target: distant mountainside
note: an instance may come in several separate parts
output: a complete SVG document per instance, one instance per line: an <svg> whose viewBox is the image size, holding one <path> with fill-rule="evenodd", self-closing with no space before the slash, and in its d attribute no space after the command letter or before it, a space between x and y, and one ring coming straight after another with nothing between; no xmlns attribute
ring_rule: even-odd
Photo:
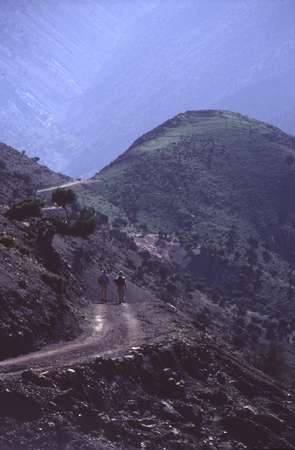
<svg viewBox="0 0 295 450"><path fill-rule="evenodd" d="M254 120L242 115L225 111L207 110L181 114L159 126L139 139L121 156L95 177L103 183L97 184L97 193L131 220L146 225L152 229L171 231L187 230L197 232L204 237L213 233L220 236L233 226L250 235L270 238L277 227L293 219L294 209L292 198L295 186L294 179L295 138L268 124Z"/></svg>
<svg viewBox="0 0 295 450"><path fill-rule="evenodd" d="M34 195L38 189L61 184L70 180L70 178L54 172L42 165L38 164L38 158L29 158L23 151L22 153L4 144L0 143L0 203L6 204L12 200L22 199L30 195Z"/></svg>
<svg viewBox="0 0 295 450"><path fill-rule="evenodd" d="M143 0L135 2L77 1L28 2L24 0L8 0L1 3L0 30L0 74L1 84L0 101L0 140L37 156L50 167L75 176L92 175L94 167L100 169L121 153L138 136L182 110L206 108L227 109L244 113L279 126L295 135L294 46L294 0L271 1L267 0L215 1L211 2L190 0L183 2L172 0L168 2Z"/></svg>
<svg viewBox="0 0 295 450"><path fill-rule="evenodd" d="M179 270L191 275L220 305L229 302L233 308L242 308L244 317L247 310L267 316L273 320L295 320L294 302L295 234L294 208L295 176L295 138L270 125L233 112L215 110L191 111L177 115L135 141L127 151L88 182L79 184L75 188L83 202L105 213L115 222L128 224L138 243L152 253L168 253L167 259L176 262Z"/></svg>

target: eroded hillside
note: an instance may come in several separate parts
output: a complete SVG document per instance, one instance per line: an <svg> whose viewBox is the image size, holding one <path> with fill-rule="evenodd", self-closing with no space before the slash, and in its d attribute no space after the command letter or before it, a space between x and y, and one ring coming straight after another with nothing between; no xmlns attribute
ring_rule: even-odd
<svg viewBox="0 0 295 450"><path fill-rule="evenodd" d="M4 144L0 143L0 204L5 205L9 203L13 200L20 200L31 195L35 195L37 190L41 188L45 188L49 186L58 185L70 180L70 178L52 171L45 166L38 164L38 158L29 158L23 151L22 153Z"/></svg>

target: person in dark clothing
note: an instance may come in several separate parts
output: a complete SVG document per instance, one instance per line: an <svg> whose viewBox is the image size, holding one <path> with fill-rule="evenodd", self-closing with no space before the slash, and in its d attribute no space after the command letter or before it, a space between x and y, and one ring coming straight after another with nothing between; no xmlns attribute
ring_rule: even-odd
<svg viewBox="0 0 295 450"><path fill-rule="evenodd" d="M124 303L125 299L126 285L126 280L122 272L119 272L118 276L114 281L117 287L117 289L119 300L119 304L120 304Z"/></svg>
<svg viewBox="0 0 295 450"><path fill-rule="evenodd" d="M98 278L98 282L100 286L100 297L102 302L105 303L107 302L107 294L109 282L109 278L105 270L101 268L101 272Z"/></svg>

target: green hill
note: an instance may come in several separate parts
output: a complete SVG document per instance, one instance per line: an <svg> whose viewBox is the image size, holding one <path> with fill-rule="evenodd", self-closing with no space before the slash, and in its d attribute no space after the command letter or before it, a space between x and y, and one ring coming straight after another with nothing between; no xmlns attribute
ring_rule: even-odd
<svg viewBox="0 0 295 450"><path fill-rule="evenodd" d="M235 113L210 110L183 113L166 122L137 140L125 153L95 177L103 182L92 186L92 193L96 186L98 196L95 201L104 203L104 207L113 213L116 209L134 222L145 223L153 229L173 231L194 230L203 235L213 231L219 234L234 225L251 235L272 234L276 225L286 222L292 212L292 201L294 189L294 174L295 138L287 135L277 128Z"/></svg>
<svg viewBox="0 0 295 450"><path fill-rule="evenodd" d="M100 172L89 182L75 187L85 202L106 213L113 219L117 217L124 218L131 226L128 232L134 235L138 229L145 230L146 236L137 243L150 251L154 251L152 241L159 231L167 233L170 241L175 239L186 253L176 258L178 266L184 274L191 274L195 283L223 307L224 302L247 311L255 311L273 318L292 320L294 313L295 222L294 218L295 166L295 138L272 126L232 112L209 110L182 113L141 137L120 157ZM166 294L171 299L171 292Z"/></svg>
<svg viewBox="0 0 295 450"><path fill-rule="evenodd" d="M270 336L284 336L295 328L295 229L294 206L293 202L295 189L295 138L272 126L232 112L211 110L190 112L178 115L140 138L120 157L100 172L92 179L73 186L82 201L107 214L113 224L115 218L125 219L125 232L134 239L140 248L159 255L162 261L174 264L170 278L162 274L159 283L160 297L171 302L185 298L185 308L188 307L189 286L205 293L211 301L232 317L230 332L240 316L248 323L247 314L257 313L258 320L268 323L270 331L276 329ZM178 285L177 276L191 278ZM239 325L234 332L239 338L243 327ZM139 276L144 276L146 269L145 265ZM265 336L264 331L260 336L263 342ZM196 304L192 299L192 311ZM156 285L154 278L150 285ZM242 340L245 345L245 335Z"/></svg>

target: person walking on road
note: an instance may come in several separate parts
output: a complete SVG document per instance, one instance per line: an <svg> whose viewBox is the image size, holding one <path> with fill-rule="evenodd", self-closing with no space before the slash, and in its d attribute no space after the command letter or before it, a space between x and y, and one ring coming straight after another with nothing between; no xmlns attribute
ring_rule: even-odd
<svg viewBox="0 0 295 450"><path fill-rule="evenodd" d="M119 304L120 304L124 303L125 299L126 285L126 280L122 272L119 272L118 276L114 281L117 287L117 289L119 300Z"/></svg>
<svg viewBox="0 0 295 450"><path fill-rule="evenodd" d="M107 302L108 287L109 283L109 278L105 270L106 269L101 269L101 270L100 274L98 278L98 282L100 286L100 298L103 304Z"/></svg>

